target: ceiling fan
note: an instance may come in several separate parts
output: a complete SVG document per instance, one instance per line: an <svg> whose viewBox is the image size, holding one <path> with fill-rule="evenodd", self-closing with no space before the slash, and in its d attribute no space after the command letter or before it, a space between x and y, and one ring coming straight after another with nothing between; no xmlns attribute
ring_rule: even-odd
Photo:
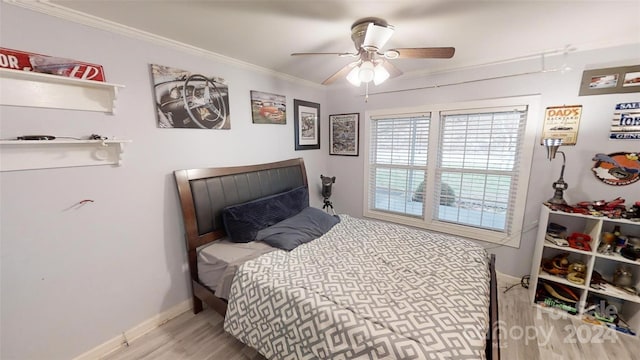
<svg viewBox="0 0 640 360"><path fill-rule="evenodd" d="M395 28L383 19L374 17L368 17L357 20L351 27L351 37L357 51L353 53L349 52L338 53L334 52L322 52L292 53L291 56L312 55L337 55L341 57L351 57L358 58L358 60L348 64L322 82L323 86L330 84L338 79L346 76L347 80L357 87L363 82L367 84L372 81L377 85L389 78L400 76L403 72L387 60L400 59L445 58L452 58L456 48L450 47L397 48L382 51L383 47L393 34Z"/></svg>

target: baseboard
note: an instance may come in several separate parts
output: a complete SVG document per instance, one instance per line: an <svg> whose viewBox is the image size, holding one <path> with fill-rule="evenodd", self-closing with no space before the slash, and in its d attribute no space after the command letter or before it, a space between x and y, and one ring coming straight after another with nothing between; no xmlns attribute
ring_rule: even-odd
<svg viewBox="0 0 640 360"><path fill-rule="evenodd" d="M192 301L189 299L172 307L165 311L150 318L117 336L94 348L74 358L73 360L94 360L105 356L117 350L125 344L125 341L130 342L144 335L162 325L168 321L181 314L192 309Z"/></svg>

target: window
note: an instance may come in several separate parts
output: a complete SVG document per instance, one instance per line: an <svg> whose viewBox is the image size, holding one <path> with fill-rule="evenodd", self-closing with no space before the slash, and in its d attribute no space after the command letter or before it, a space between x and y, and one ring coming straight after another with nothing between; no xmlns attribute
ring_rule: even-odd
<svg viewBox="0 0 640 360"><path fill-rule="evenodd" d="M530 164L535 134L534 121L528 121L537 111L537 97L523 97L470 103L421 107L413 109L379 111L368 113L365 125L366 133L365 200L365 216L377 218L517 247L520 239Z"/></svg>
<svg viewBox="0 0 640 360"><path fill-rule="evenodd" d="M372 200L371 205L377 210L421 217L423 213L422 201L415 201L414 196L422 196L414 191L424 179L426 174L429 128L430 118L428 114L409 114L378 118L371 122L372 132L375 136L375 150L372 154L375 165L369 175L369 181L372 185L369 196Z"/></svg>

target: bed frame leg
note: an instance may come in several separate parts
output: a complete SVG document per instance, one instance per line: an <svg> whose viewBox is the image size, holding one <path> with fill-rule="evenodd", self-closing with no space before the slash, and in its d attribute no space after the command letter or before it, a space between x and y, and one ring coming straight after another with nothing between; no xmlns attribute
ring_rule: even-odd
<svg viewBox="0 0 640 360"><path fill-rule="evenodd" d="M193 303L193 313L196 314L197 314L203 310L203 302L199 298L194 295L193 297L192 295Z"/></svg>
<svg viewBox="0 0 640 360"><path fill-rule="evenodd" d="M490 324L488 337L486 347L486 358L489 360L500 360L500 339L499 314L497 286L497 276L495 268L496 259L494 254L490 254L490 307L489 311L490 319Z"/></svg>

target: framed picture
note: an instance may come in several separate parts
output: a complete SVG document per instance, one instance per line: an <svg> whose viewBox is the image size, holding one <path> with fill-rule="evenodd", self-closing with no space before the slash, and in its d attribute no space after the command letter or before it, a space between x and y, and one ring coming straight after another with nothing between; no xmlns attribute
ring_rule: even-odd
<svg viewBox="0 0 640 360"><path fill-rule="evenodd" d="M640 92L640 65L610 68L584 70L579 93L580 96L589 95L620 93Z"/></svg>
<svg viewBox="0 0 640 360"><path fill-rule="evenodd" d="M320 149L320 104L294 99L294 120L295 142L295 150L299 150Z"/></svg>
<svg viewBox="0 0 640 360"><path fill-rule="evenodd" d="M254 124L286 124L286 97L281 95L272 94L258 91L250 90L251 100L252 119Z"/></svg>
<svg viewBox="0 0 640 360"><path fill-rule="evenodd" d="M349 114L345 114L329 115L329 155L358 156L359 144L359 113L353 113Z"/></svg>
<svg viewBox="0 0 640 360"><path fill-rule="evenodd" d="M218 77L200 74L180 69L154 64L150 65L156 104L158 128L224 129L231 129L229 108L228 87L224 79Z"/></svg>

